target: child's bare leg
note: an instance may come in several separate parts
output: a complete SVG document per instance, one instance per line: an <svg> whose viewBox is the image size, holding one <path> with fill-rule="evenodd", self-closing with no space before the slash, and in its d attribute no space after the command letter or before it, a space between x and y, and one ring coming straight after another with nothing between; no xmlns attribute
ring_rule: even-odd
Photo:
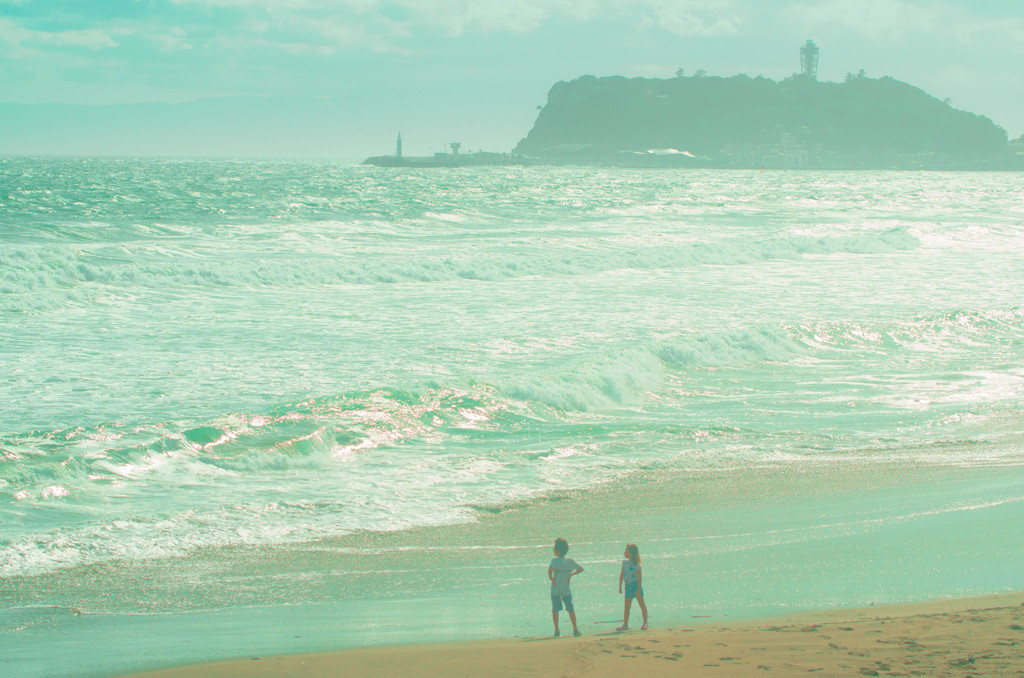
<svg viewBox="0 0 1024 678"><path fill-rule="evenodd" d="M646 626L648 616L647 609L642 595L637 595L637 601L642 613L643 623Z"/></svg>
<svg viewBox="0 0 1024 678"><path fill-rule="evenodd" d="M574 611L570 611L568 612L573 628L574 632L578 631L577 624L576 616Z"/></svg>
<svg viewBox="0 0 1024 678"><path fill-rule="evenodd" d="M629 626L628 625L632 600L631 598L626 598L624 602L623 627Z"/></svg>
<svg viewBox="0 0 1024 678"><path fill-rule="evenodd" d="M552 615L555 633L559 630L559 613L553 610Z"/></svg>

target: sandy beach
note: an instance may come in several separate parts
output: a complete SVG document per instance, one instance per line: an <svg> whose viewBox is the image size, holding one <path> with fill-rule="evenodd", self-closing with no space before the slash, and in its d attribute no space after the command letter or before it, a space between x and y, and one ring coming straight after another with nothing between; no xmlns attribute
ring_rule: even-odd
<svg viewBox="0 0 1024 678"><path fill-rule="evenodd" d="M414 677L459 676L587 677L617 677L627 673L646 676L805 676L1024 676L1024 592L1010 594L913 604L808 613L784 618L721 625L717 623L619 633L584 621L585 636L578 639L537 637L450 644L389 646L310 654L263 656L135 674L135 678L160 678L292 676L296 677L397 675Z"/></svg>

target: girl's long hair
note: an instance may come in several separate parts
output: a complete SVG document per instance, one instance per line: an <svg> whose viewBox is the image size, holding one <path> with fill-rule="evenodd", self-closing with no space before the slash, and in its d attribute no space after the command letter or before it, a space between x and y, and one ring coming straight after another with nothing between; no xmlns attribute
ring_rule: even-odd
<svg viewBox="0 0 1024 678"><path fill-rule="evenodd" d="M641 559L638 548L635 544L630 543L626 545L626 550L629 557L629 560L635 564L641 564Z"/></svg>

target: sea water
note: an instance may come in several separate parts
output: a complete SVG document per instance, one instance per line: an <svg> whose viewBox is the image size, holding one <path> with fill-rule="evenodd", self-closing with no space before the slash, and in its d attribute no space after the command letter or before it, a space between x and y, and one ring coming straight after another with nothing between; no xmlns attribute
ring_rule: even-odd
<svg viewBox="0 0 1024 678"><path fill-rule="evenodd" d="M390 169L315 162L0 158L0 651L13 675L100 675L217 658L395 642L549 634L545 569L554 536L566 536L587 572L573 582L589 621L621 615L615 584L624 540L640 542L652 612L662 624L1024 589L1020 527L1024 510L1024 179L1020 173L798 172L561 168Z"/></svg>

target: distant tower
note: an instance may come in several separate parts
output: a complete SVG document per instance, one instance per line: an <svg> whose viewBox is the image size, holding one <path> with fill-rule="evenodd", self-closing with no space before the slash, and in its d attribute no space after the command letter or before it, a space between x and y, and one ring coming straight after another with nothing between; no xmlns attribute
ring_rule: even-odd
<svg viewBox="0 0 1024 678"><path fill-rule="evenodd" d="M396 149L396 157L401 158L402 156L402 141L400 131L397 136Z"/></svg>
<svg viewBox="0 0 1024 678"><path fill-rule="evenodd" d="M801 66L802 74L816 80L819 57L819 49L812 40L808 39L806 43L801 47L800 54Z"/></svg>
<svg viewBox="0 0 1024 678"><path fill-rule="evenodd" d="M452 151L452 155L459 155L461 147L461 142L451 142L449 145Z"/></svg>

